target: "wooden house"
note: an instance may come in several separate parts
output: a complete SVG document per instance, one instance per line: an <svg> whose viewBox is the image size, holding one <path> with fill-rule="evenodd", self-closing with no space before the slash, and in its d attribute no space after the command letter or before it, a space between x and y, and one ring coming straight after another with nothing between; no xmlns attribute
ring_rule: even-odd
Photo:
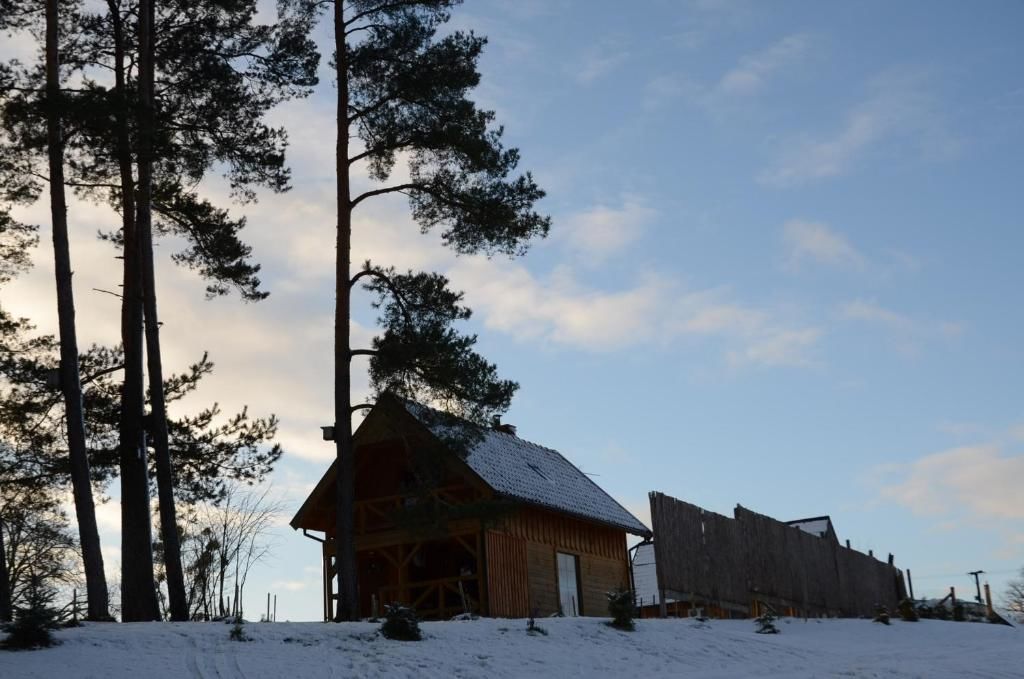
<svg viewBox="0 0 1024 679"><path fill-rule="evenodd" d="M494 617L525 617L531 614L607 615L606 591L630 585L626 534L650 537L650 530L555 450L520 439L508 425L485 429L460 421L458 427L472 435L468 439L450 436L454 419L418 404L384 395L355 432L355 535L360 612L367 617L375 607L395 601L413 605L422 618L446 618L466 610ZM290 523L322 544L325 619L331 619L334 609L336 464L332 464Z"/></svg>

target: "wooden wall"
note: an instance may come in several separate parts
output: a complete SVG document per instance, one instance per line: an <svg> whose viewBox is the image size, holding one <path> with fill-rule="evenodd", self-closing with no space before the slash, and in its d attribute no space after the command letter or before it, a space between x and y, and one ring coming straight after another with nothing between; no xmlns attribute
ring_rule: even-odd
<svg viewBox="0 0 1024 679"><path fill-rule="evenodd" d="M602 616L607 614L607 591L629 585L628 558L624 531L536 508L522 508L503 520L487 532L487 555L488 581L491 587L491 615L498 617L520 617L533 611L537 616L547 616L559 611L559 600L556 563L557 551L579 556L579 582L582 593L581 614ZM527 599L525 608L519 608L523 602L518 596L511 596L502 588L506 582L521 582L519 573L525 569L526 580L523 592ZM496 595L509 603L497 604ZM514 559L517 563L507 563L506 559Z"/></svg>
<svg viewBox="0 0 1024 679"><path fill-rule="evenodd" d="M854 616L873 615L877 603L893 609L904 595L901 573L889 564L840 545L832 539L818 537L738 506L733 520L657 492L650 497L655 540L656 569L659 588L672 591L675 597L722 605L749 606L754 599L767 602L779 611L794 609L812 615Z"/></svg>
<svg viewBox="0 0 1024 679"><path fill-rule="evenodd" d="M493 531L486 531L487 579L489 607L489 614L493 617L525 617L529 615L527 562L527 542L521 538Z"/></svg>

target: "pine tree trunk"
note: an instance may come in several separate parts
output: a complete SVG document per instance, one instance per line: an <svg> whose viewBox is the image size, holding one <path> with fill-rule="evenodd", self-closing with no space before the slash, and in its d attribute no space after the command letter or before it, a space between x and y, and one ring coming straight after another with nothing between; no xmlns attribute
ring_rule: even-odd
<svg viewBox="0 0 1024 679"><path fill-rule="evenodd" d="M63 169L63 143L60 116L60 97L58 38L58 0L46 0L46 46L47 120L50 200L53 231L61 361L61 381L66 413L66 423L73 491L87 586L88 618L93 620L108 619L108 595L91 486L85 434L78 356Z"/></svg>
<svg viewBox="0 0 1024 679"><path fill-rule="evenodd" d="M338 577L338 602L336 620L355 620L358 616L356 560L353 530L354 492L354 455L351 422L350 277L351 222L348 145L348 65L342 0L334 0L334 21L336 50L337 94L336 196L338 214L336 264L335 364L335 407L334 420L337 467L335 548Z"/></svg>
<svg viewBox="0 0 1024 679"><path fill-rule="evenodd" d="M122 103L119 145L124 214L123 251L124 270L122 308L122 339L125 369L121 408L120 439L122 542L122 621L155 621L159 616L159 607L154 578L147 455L142 424L144 404L141 253L136 214L134 219L126 209L138 202L128 197L132 190L130 149L128 135L126 85L124 79L124 37L122 32L115 48L115 73ZM147 13L140 10L139 32L141 44L149 30Z"/></svg>
<svg viewBox="0 0 1024 679"><path fill-rule="evenodd" d="M140 130L138 164L139 190L137 227L141 258L145 336L151 416L151 434L156 468L161 531L171 621L188 621L188 609L182 568L173 489L173 480L169 447L156 295L154 258L152 238L152 165L154 114L153 94L155 74L153 47L153 0L144 0L140 4L140 12L147 12L149 43L139 45Z"/></svg>
<svg viewBox="0 0 1024 679"><path fill-rule="evenodd" d="M12 609L11 598L10 579L6 556L6 549L4 537L4 522L0 517L0 622L10 622L12 619Z"/></svg>

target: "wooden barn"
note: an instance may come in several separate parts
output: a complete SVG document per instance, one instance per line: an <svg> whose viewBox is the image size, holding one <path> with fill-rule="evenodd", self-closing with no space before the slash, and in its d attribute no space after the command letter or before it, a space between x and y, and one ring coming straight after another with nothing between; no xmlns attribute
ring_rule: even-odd
<svg viewBox="0 0 1024 679"><path fill-rule="evenodd" d="M630 585L626 534L650 537L650 530L557 451L520 439L508 424L484 429L460 421L457 428L472 435L451 437L451 418L429 408L390 396L382 396L355 433L355 537L361 615L370 616L375 605L397 601L414 606L422 618L447 618L466 610L494 617L525 617L530 614L607 615L606 591ZM332 464L290 523L322 544L325 620L333 617L335 562L334 538L336 465Z"/></svg>

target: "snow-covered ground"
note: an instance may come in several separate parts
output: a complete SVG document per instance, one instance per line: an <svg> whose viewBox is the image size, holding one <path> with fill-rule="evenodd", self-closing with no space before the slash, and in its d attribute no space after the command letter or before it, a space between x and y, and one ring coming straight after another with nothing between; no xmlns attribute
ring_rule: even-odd
<svg viewBox="0 0 1024 679"><path fill-rule="evenodd" d="M380 637L372 623L249 623L244 628L251 641L241 643L229 640L230 626L222 623L172 623L94 624L59 632L60 647L32 652L0 652L0 678L204 679L236 677L286 679L341 677L593 677L883 677L887 679L951 677L1024 677L1024 636L1020 629L997 625L928 621L906 623L896 620L889 627L863 620L781 621L779 635L758 635L751 621L711 621L703 626L688 620L641 620L635 633L620 632L593 618L538 620L548 635L527 635L525 621L488 619L422 624L426 639L420 642L394 642Z"/></svg>

